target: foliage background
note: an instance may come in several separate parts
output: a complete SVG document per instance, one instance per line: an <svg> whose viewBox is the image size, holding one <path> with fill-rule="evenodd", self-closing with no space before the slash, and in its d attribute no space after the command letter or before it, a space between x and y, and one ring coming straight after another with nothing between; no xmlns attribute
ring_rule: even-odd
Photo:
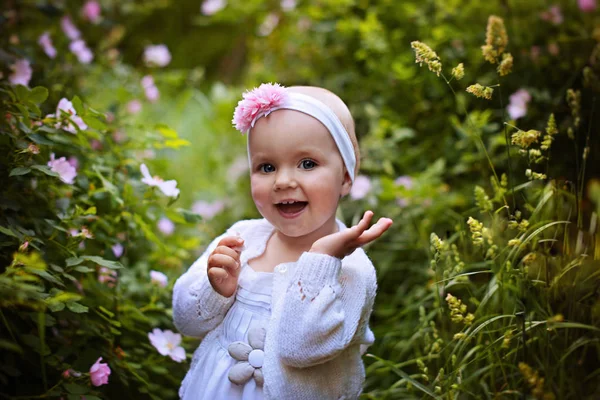
<svg viewBox="0 0 600 400"><path fill-rule="evenodd" d="M367 250L378 270L379 290L371 325L378 339L364 359L368 369L364 398L598 398L600 367L600 249L597 218L600 202L597 88L600 74L600 14L580 1L512 1L492 2L355 0L286 1L228 1L221 10L207 16L198 1L105 1L100 1L101 17L96 24L85 18L80 1L8 1L2 7L0 54L2 81L0 245L1 255L0 397L6 398L41 397L60 398L173 398L188 365L160 355L147 338L153 328L171 329L170 298L173 282L201 252L204 245L238 219L259 217L251 200L245 170L245 141L230 127L231 113L243 90L266 81L324 86L341 96L354 114L363 155L362 174L369 177L370 189L364 198L342 200L339 216L349 225L367 208L395 220L393 228ZM489 14L503 17L514 62L511 75L500 76L481 54ZM540 165L529 161L529 150L507 144L513 134L534 129L545 135L550 113L555 116L558 132ZM465 78L449 82L417 64L410 43L416 40L425 42L439 54L445 78L458 63L465 63ZM89 128L72 134L57 128L51 115L62 97L71 100ZM90 64L80 63L60 25L63 16L69 15L95 57ZM141 182L140 163L165 179L176 179L182 192L176 201ZM74 184L63 183L46 165L52 153L79 161ZM151 44L166 44L173 58L165 68L149 67L144 61L144 49ZM531 95L524 116L512 121L506 110L512 94L521 88ZM32 75L28 89L11 84L11 67L19 59L30 60ZM88 369L100 357L112 368L108 385L91 386ZM476 98L464 89L474 83L495 87L492 101ZM151 74L161 95L157 102L148 101L140 81ZM48 31L58 54L50 59L36 41ZM150 270L163 271L169 279L167 287L151 282ZM566 100L568 89L581 92L580 106ZM183 345L190 356L199 340L184 337ZM525 169L547 174L544 180L528 180ZM465 305L449 307L448 292ZM485 230L466 223L470 216L482 222ZM141 101L141 111L132 114L130 101ZM165 230L165 217L174 224L174 231ZM499 184L504 172L508 184Z"/></svg>

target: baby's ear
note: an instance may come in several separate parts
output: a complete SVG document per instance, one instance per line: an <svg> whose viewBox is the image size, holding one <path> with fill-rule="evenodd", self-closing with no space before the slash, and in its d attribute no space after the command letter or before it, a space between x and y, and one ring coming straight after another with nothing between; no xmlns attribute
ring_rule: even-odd
<svg viewBox="0 0 600 400"><path fill-rule="evenodd" d="M344 179L342 185L341 196L343 197L349 194L352 186L352 181L348 172L346 170L344 173Z"/></svg>

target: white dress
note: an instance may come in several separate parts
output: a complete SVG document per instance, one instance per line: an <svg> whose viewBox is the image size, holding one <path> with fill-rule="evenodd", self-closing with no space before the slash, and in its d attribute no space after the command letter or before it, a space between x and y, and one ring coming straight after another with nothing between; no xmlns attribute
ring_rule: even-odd
<svg viewBox="0 0 600 400"><path fill-rule="evenodd" d="M183 400L216 400L220 399L263 400L263 389L252 375L243 385L234 384L230 381L228 375L231 368L240 362L232 357L228 350L231 343L238 341L248 344L248 333L251 329L256 330L262 328L267 328L271 312L271 297L273 278L273 273L267 272L256 272L245 262L242 267L238 281L238 288L235 300L218 329L217 344L200 356L189 374L190 383L184 394Z"/></svg>

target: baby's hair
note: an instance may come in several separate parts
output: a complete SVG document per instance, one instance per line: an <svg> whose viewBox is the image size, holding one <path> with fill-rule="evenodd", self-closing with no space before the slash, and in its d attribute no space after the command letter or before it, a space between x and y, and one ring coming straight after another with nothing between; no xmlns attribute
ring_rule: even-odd
<svg viewBox="0 0 600 400"><path fill-rule="evenodd" d="M356 159L356 164L354 174L355 178L357 176L360 166L360 152L355 132L355 126L353 118L346 104L334 93L324 88L309 86L293 86L286 88L290 91L304 94L312 97L320 101L329 107L337 116L346 130L352 143Z"/></svg>

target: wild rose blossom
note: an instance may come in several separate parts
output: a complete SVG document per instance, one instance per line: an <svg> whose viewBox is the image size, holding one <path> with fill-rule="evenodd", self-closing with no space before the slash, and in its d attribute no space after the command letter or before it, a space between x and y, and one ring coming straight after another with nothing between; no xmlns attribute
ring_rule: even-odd
<svg viewBox="0 0 600 400"><path fill-rule="evenodd" d="M409 190L412 189L412 188L414 184L413 180L410 176L404 175L403 176L399 176L394 182L394 184L398 186L402 186Z"/></svg>
<svg viewBox="0 0 600 400"><path fill-rule="evenodd" d="M75 134L77 133L77 130L73 124L73 123L77 125L80 130L84 130L88 128L81 117L77 116L76 111L72 103L65 98L63 98L58 102L56 114L50 114L45 117L48 118L55 118L59 120L54 126L58 129L62 129L68 132ZM65 114L69 116L69 120L65 119Z"/></svg>
<svg viewBox="0 0 600 400"><path fill-rule="evenodd" d="M84 5L81 10L83 17L89 21L95 24L99 22L101 17L101 7L98 2L93 0L88 0Z"/></svg>
<svg viewBox="0 0 600 400"><path fill-rule="evenodd" d="M112 288L115 284L117 279L117 275L116 271L110 269L105 267L101 267L98 272L98 280L100 283L107 284L107 286Z"/></svg>
<svg viewBox="0 0 600 400"><path fill-rule="evenodd" d="M282 9L284 12L288 12L292 11L296 8L297 2L296 0L281 0L280 3L280 5Z"/></svg>
<svg viewBox="0 0 600 400"><path fill-rule="evenodd" d="M10 67L13 72L9 76L9 80L11 84L16 85L21 84L19 85L28 86L32 76L32 69L28 60L26 59L19 59Z"/></svg>
<svg viewBox="0 0 600 400"><path fill-rule="evenodd" d="M62 181L68 184L73 184L75 178L77 173L74 167L67 161L65 157L62 157L58 159L55 159L55 154L52 152L50 160L47 165L51 168L52 171L58 173Z"/></svg>
<svg viewBox="0 0 600 400"><path fill-rule="evenodd" d="M258 35L261 36L265 37L271 34L275 28L276 28L279 23L279 16L275 13L269 13L258 29Z"/></svg>
<svg viewBox="0 0 600 400"><path fill-rule="evenodd" d="M527 104L531 101L531 96L527 90L523 89L519 89L518 91L509 96L509 105L507 106L507 110L511 119L515 120L524 116L527 114Z"/></svg>
<svg viewBox="0 0 600 400"><path fill-rule="evenodd" d="M142 78L141 83L145 93L146 98L151 102L156 102L160 95L158 89L155 85L153 77L151 75L147 75Z"/></svg>
<svg viewBox="0 0 600 400"><path fill-rule="evenodd" d="M118 243L117 243L111 247L112 251L116 258L120 258L124 252L124 248L122 244Z"/></svg>
<svg viewBox="0 0 600 400"><path fill-rule="evenodd" d="M202 14L209 16L213 15L218 12L222 10L227 4L228 3L224 0L204 0L201 6L201 10Z"/></svg>
<svg viewBox="0 0 600 400"><path fill-rule="evenodd" d="M578 0L578 5L581 11L586 12L594 12L597 6L596 0Z"/></svg>
<svg viewBox="0 0 600 400"><path fill-rule="evenodd" d="M541 13L540 14L540 18L553 24L556 25L562 24L562 23L564 19L561 10L560 6L556 5L552 5L548 10Z"/></svg>
<svg viewBox="0 0 600 400"><path fill-rule="evenodd" d="M61 28L67 37L71 40L75 40L80 38L81 34L80 32L73 23L70 17L68 16L64 16L61 20Z"/></svg>
<svg viewBox="0 0 600 400"><path fill-rule="evenodd" d="M158 271L152 270L150 271L151 283L156 284L161 287L166 287L168 283L168 277L163 273Z"/></svg>
<svg viewBox="0 0 600 400"><path fill-rule="evenodd" d="M164 67L170 63L171 59L171 55L166 45L162 44L158 45L151 45L146 47L144 53L144 61L147 66L151 67L156 66L160 67Z"/></svg>
<svg viewBox="0 0 600 400"><path fill-rule="evenodd" d="M69 48L71 52L75 55L80 63L85 64L89 64L93 59L93 54L86 44L82 39L78 39L70 43Z"/></svg>
<svg viewBox="0 0 600 400"><path fill-rule="evenodd" d="M38 43L42 48L46 55L52 59L53 59L57 56L57 51L53 45L49 32L44 32L38 39Z"/></svg>
<svg viewBox="0 0 600 400"><path fill-rule="evenodd" d="M108 378L111 373L110 367L105 363L100 363L103 357L100 357L92 366L90 369L90 378L93 385L97 387L108 383Z"/></svg>
<svg viewBox="0 0 600 400"><path fill-rule="evenodd" d="M151 343L158 351L163 356L168 356L176 362L182 362L186 359L185 350L180 346L179 346L182 340L181 334L175 333L170 330L163 331L158 328L154 328L153 331L148 333L148 337Z"/></svg>
<svg viewBox="0 0 600 400"><path fill-rule="evenodd" d="M200 200L195 202L192 207L192 211L197 214L201 215L203 218L208 220L213 218L217 214L221 212L225 208L225 203L220 200L213 202L212 203Z"/></svg>
<svg viewBox="0 0 600 400"><path fill-rule="evenodd" d="M371 189L372 185L370 178L364 175L358 175L355 180L350 191L350 197L355 200L358 200L363 198L368 194Z"/></svg>
<svg viewBox="0 0 600 400"><path fill-rule="evenodd" d="M170 197L177 197L181 191L175 187L178 185L176 180L163 181L159 176L153 177L151 176L147 167L145 164L141 164L141 167L140 167L143 177L141 181L146 184L150 186L155 186L159 188L164 194Z"/></svg>
<svg viewBox="0 0 600 400"><path fill-rule="evenodd" d="M128 113L132 114L136 114L140 112L142 108L142 104L139 100L135 99L127 103L126 108Z"/></svg>
<svg viewBox="0 0 600 400"><path fill-rule="evenodd" d="M165 217L161 217L158 222L157 225L159 231L168 236L172 234L174 232L175 228L175 224L169 219Z"/></svg>

